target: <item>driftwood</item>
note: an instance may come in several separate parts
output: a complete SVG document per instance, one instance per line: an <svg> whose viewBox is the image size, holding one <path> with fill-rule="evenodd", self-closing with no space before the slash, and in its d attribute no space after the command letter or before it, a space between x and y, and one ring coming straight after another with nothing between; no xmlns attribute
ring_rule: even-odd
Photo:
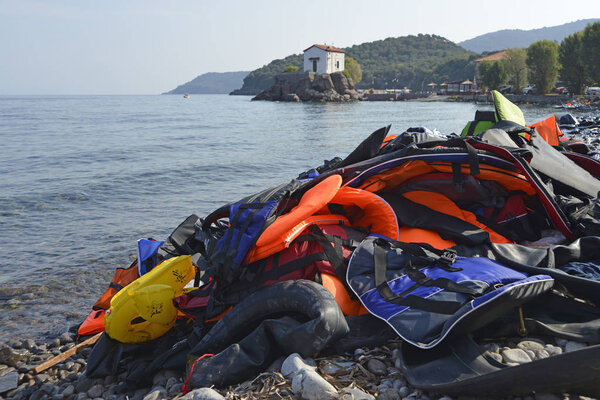
<svg viewBox="0 0 600 400"><path fill-rule="evenodd" d="M61 362L75 354L79 349L95 344L99 339L104 332L101 332L97 334L80 343L60 354L48 360L37 366L32 371L37 374Z"/></svg>

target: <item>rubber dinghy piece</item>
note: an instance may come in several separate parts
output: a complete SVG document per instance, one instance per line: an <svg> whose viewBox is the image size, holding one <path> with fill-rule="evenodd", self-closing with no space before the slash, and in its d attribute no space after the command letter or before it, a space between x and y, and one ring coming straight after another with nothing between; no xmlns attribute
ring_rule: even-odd
<svg viewBox="0 0 600 400"><path fill-rule="evenodd" d="M464 336L431 350L424 350L402 344L401 358L405 376L411 385L424 390L452 395L475 396L479 398L485 396L529 395L534 391L541 393L555 393L566 392L573 395L582 395L596 397L600 394L600 388L596 371L600 370L600 344L516 366L509 366L498 362L486 355L485 349L481 348L470 336Z"/></svg>
<svg viewBox="0 0 600 400"><path fill-rule="evenodd" d="M249 296L230 311L214 326L192 350L189 358L191 362L208 353L216 355L200 360L188 374L188 385L192 388L216 386L220 387L237 383L250 378L263 371L278 357L296 352L305 357L312 356L348 333L349 327L341 311L331 293L317 283L307 280L283 281L270 285Z"/></svg>

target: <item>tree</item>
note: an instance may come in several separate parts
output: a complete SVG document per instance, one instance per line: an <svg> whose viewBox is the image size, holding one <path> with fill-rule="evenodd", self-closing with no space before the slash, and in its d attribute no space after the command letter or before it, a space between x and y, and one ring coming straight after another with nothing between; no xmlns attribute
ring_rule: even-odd
<svg viewBox="0 0 600 400"><path fill-rule="evenodd" d="M480 62L479 67L478 65L480 75L484 84L487 88L491 90L498 89L507 81L508 75L504 66L504 63L499 61L493 61L485 60Z"/></svg>
<svg viewBox="0 0 600 400"><path fill-rule="evenodd" d="M345 66L344 75L352 80L355 85L362 80L362 70L360 64L351 57L345 57Z"/></svg>
<svg viewBox="0 0 600 400"><path fill-rule="evenodd" d="M560 74L561 79L565 82L572 93L578 94L582 94L585 88L590 82L588 72L584 67L582 49L582 42L583 32L578 32L564 38L559 47L559 61L562 66Z"/></svg>
<svg viewBox="0 0 600 400"><path fill-rule="evenodd" d="M527 82L527 66L526 62L527 58L527 53L525 49L517 48L507 49L503 60L504 66L509 76L512 87L513 93L521 93L521 91L525 86Z"/></svg>
<svg viewBox="0 0 600 400"><path fill-rule="evenodd" d="M299 70L299 67L294 65L289 65L291 66L286 66L283 71L284 72L295 72Z"/></svg>
<svg viewBox="0 0 600 400"><path fill-rule="evenodd" d="M600 21L587 26L583 31L581 40L582 46L582 62L587 73L593 82L600 83Z"/></svg>
<svg viewBox="0 0 600 400"><path fill-rule="evenodd" d="M527 50L527 62L530 72L530 83L535 83L537 92L541 94L549 93L555 85L560 67L558 56L558 52L559 47L557 43L549 40L543 40L532 43Z"/></svg>

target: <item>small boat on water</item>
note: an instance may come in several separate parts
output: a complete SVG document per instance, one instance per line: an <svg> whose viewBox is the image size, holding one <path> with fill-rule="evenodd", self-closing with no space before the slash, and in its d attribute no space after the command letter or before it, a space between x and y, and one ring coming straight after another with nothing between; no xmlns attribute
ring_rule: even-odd
<svg viewBox="0 0 600 400"><path fill-rule="evenodd" d="M186 94L183 95L183 97L187 99L188 97L189 99L190 95L186 93Z"/></svg>

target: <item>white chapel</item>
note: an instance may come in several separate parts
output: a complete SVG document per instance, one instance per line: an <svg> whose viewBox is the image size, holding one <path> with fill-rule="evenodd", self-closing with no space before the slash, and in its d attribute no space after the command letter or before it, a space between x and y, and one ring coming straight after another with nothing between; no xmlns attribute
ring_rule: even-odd
<svg viewBox="0 0 600 400"><path fill-rule="evenodd" d="M342 71L345 69L344 63L345 57L345 51L334 46L315 44L304 50L304 71L310 71L318 73L332 73Z"/></svg>

